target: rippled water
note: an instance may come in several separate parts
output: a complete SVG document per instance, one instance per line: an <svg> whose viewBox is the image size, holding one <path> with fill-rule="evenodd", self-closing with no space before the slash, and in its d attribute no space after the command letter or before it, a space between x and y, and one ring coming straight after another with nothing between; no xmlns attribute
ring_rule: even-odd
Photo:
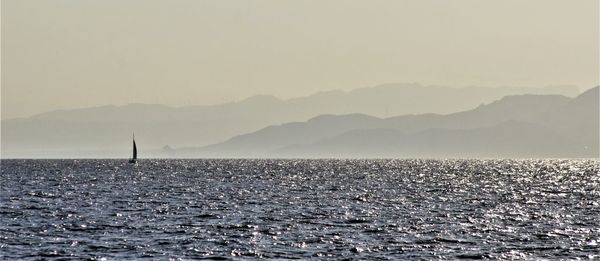
<svg viewBox="0 0 600 261"><path fill-rule="evenodd" d="M357 258L361 259L518 258L530 259L543 258L600 258L600 165L598 161L572 160L214 160L141 160L138 165L130 165L124 160L2 160L0 182L0 259L27 259L63 257L121 259L134 258L282 258L323 259Z"/></svg>

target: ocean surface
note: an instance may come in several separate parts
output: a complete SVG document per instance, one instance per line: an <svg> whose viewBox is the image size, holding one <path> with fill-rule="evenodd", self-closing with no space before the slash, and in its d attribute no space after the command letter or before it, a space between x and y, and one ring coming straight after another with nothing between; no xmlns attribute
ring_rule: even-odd
<svg viewBox="0 0 600 261"><path fill-rule="evenodd" d="M592 160L140 160L136 166L124 160L0 160L0 259L83 258L115 260L130 259L252 259L256 258L301 259L481 259L600 259L600 162Z"/></svg>

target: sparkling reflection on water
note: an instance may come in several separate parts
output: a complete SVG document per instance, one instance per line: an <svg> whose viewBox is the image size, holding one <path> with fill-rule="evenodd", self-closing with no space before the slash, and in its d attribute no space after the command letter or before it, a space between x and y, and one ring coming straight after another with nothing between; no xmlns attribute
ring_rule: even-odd
<svg viewBox="0 0 600 261"><path fill-rule="evenodd" d="M544 259L600 258L600 163L593 160L141 160L138 165L130 165L124 160L2 160L0 180L0 259L28 259L64 257L121 259L134 258L213 258L217 259L266 258L338 259L343 258L374 259L503 258Z"/></svg>

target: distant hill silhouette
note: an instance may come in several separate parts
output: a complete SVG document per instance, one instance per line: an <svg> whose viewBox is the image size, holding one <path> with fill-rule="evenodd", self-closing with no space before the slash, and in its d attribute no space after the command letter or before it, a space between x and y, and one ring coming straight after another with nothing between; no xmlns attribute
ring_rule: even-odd
<svg viewBox="0 0 600 261"><path fill-rule="evenodd" d="M598 129L600 125L600 105L599 100L600 94L599 90L600 86L590 89L568 102L548 112L532 121L550 128L568 137L582 146L588 146L590 151L598 151L598 141L600 133Z"/></svg>
<svg viewBox="0 0 600 261"><path fill-rule="evenodd" d="M560 157L584 157L589 155L579 152L569 140L547 128L534 124L515 121L508 121L494 126L470 129L431 129L415 133L407 134L401 131L388 129L357 130L345 133L339 136L308 145L292 146L281 149L275 152L284 157L394 157L417 158L479 158L486 157L499 158Z"/></svg>
<svg viewBox="0 0 600 261"><path fill-rule="evenodd" d="M209 106L172 107L149 104L133 104L122 106L107 106L69 110L60 110L36 115L28 118L2 120L2 157L81 157L123 157L128 155L131 132L135 130L141 156L162 156L160 149L166 145L176 148L201 146L218 143L240 134L253 132L266 126L282 124L288 122L302 122L319 115L361 114L382 117L397 115L431 113L446 114L473 108L483 103L488 103L508 95L523 94L558 94L573 96L578 94L578 89L571 87L523 88L512 87L500 88L481 88L477 87L457 88L411 84L390 84L350 91L335 91L319 93L310 96L285 100L265 95L255 96L241 101ZM369 116L354 116L339 118L324 116L314 119L310 122L323 127L311 127L299 135L286 134L272 141L262 140L262 151L275 150L287 145L314 142L323 138L330 138L350 130L375 124ZM213 146L215 150L232 151L235 147L240 155L244 151L253 151L251 143L244 144L244 137L238 137L229 143L230 148ZM415 129L423 128L426 116L418 116ZM292 144L277 142L284 137L289 138ZM564 97L556 95L556 101L560 102ZM403 121L411 121L406 116ZM435 118L440 116L430 115Z"/></svg>
<svg viewBox="0 0 600 261"><path fill-rule="evenodd" d="M211 157L436 157L599 157L598 149L599 87L595 87L574 98L555 95L527 95L509 96L471 110L444 115L434 114L410 115L400 116L383 119L359 114L335 116L331 115L317 117L305 122L298 122L268 127L253 133L237 136L225 142L201 148L191 148L176 150L173 155Z"/></svg>

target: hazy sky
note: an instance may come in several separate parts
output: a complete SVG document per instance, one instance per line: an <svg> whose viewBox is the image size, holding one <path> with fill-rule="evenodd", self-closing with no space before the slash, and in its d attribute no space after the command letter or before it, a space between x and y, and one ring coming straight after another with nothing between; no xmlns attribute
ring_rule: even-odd
<svg viewBox="0 0 600 261"><path fill-rule="evenodd" d="M39 0L1 0L2 53L1 106L3 119L16 117L56 109L139 102L175 105L210 104L241 99L256 94L272 94L283 98L304 95L323 90L356 88L394 82L414 82L455 86L475 85L492 86L510 85L533 86L573 84L585 89L599 84L599 0L458 0L322 1L242 0L238 1L154 0Z"/></svg>

